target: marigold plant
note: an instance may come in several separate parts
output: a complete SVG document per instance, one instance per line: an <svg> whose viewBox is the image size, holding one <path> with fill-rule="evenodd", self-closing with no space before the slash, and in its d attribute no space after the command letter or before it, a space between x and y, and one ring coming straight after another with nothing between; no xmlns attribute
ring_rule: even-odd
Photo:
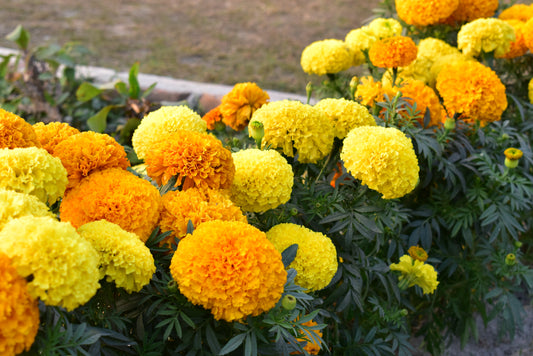
<svg viewBox="0 0 533 356"><path fill-rule="evenodd" d="M519 4L515 4L505 9L499 13L498 18L504 20L518 20L522 22L526 22L531 18L533 18L533 6L520 3Z"/></svg>
<svg viewBox="0 0 533 356"><path fill-rule="evenodd" d="M206 123L208 131L209 130L215 130L217 127L217 125L222 125L222 127L226 127L222 120L222 114L220 111L220 105L212 109L207 112L202 118Z"/></svg>
<svg viewBox="0 0 533 356"><path fill-rule="evenodd" d="M457 7L451 15L445 22L453 24L466 22L473 21L477 19L488 18L493 16L498 8L499 0L459 0Z"/></svg>
<svg viewBox="0 0 533 356"><path fill-rule="evenodd" d="M219 108L224 123L236 131L240 131L247 127L250 120L254 112L263 105L268 102L270 98L267 92L261 89L255 82L237 83L231 91L222 97Z"/></svg>
<svg viewBox="0 0 533 356"><path fill-rule="evenodd" d="M354 63L354 54L344 41L333 39L327 39L312 43L303 50L300 63L303 71L309 74L321 75L337 73L349 69Z"/></svg>
<svg viewBox="0 0 533 356"><path fill-rule="evenodd" d="M437 24L448 18L458 7L460 0L438 1L414 0L395 0L396 10L399 18L406 22L408 24L418 26L425 26Z"/></svg>
<svg viewBox="0 0 533 356"><path fill-rule="evenodd" d="M513 27L503 20L492 18L481 18L468 23L462 26L457 36L458 48L466 55L475 57L479 56L483 53L487 53L494 52L495 57L502 56L508 52L512 42L516 40L515 32Z"/></svg>
<svg viewBox="0 0 533 356"><path fill-rule="evenodd" d="M434 266L429 265L418 259L413 259L410 255L403 255L400 259L399 263L390 264L390 269L394 271L398 271L402 274L399 276L400 284L400 288L404 289L416 285L422 288L424 294L433 294L439 283L437 279L437 273L433 267Z"/></svg>
<svg viewBox="0 0 533 356"><path fill-rule="evenodd" d="M370 48L369 53L369 58L373 65L384 68L391 68L404 67L408 65L416 59L418 50L416 45L410 37L404 36L395 36L376 41Z"/></svg>
<svg viewBox="0 0 533 356"><path fill-rule="evenodd" d="M525 42L524 32L525 22L518 20L503 20L507 23L512 26L515 32L515 40L510 43L510 49L500 57L508 59L519 57L527 53L528 49Z"/></svg>
<svg viewBox="0 0 533 356"><path fill-rule="evenodd" d="M0 231L6 223L13 219L28 215L35 216L45 216L54 217L53 213L49 210L48 206L40 200L36 196L5 189L0 189Z"/></svg>
<svg viewBox="0 0 533 356"><path fill-rule="evenodd" d="M36 122L33 126L37 138L40 143L41 147L47 150L51 154L53 154L53 151L56 145L65 139L73 135L80 133L78 129L71 126L67 123L61 122L51 122L46 124L42 122Z"/></svg>
<svg viewBox="0 0 533 356"><path fill-rule="evenodd" d="M340 139L343 139L351 129L361 126L375 126L376 124L375 120L366 107L354 101L347 100L343 98L338 99L334 98L326 98L317 102L314 106L323 111L332 123L335 131L335 136Z"/></svg>
<svg viewBox="0 0 533 356"><path fill-rule="evenodd" d="M0 108L0 148L6 148L10 149L14 148L35 147L40 147L40 143L34 130L31 124L25 121L24 119L17 115Z"/></svg>

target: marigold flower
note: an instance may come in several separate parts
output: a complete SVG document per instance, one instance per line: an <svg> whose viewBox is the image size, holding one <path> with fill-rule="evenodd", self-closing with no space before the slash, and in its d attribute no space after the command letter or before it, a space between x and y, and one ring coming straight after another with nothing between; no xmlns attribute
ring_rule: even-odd
<svg viewBox="0 0 533 356"><path fill-rule="evenodd" d="M67 192L60 205L60 217L62 221L67 221L77 228L87 223L104 219L118 225L127 231L136 233L142 241L146 241L159 220L161 205L161 199L158 189L147 181L126 170L115 168L111 168L95 172L85 178L76 186Z"/></svg>
<svg viewBox="0 0 533 356"><path fill-rule="evenodd" d="M233 180L235 169L230 151L223 146L220 140L210 134L184 130L179 130L164 136L159 140L154 142L150 151L146 153L145 160L148 176L155 180L159 185L166 184L173 176L177 176L176 186L181 186L184 190L193 186L201 188L224 189L229 188Z"/></svg>
<svg viewBox="0 0 533 356"><path fill-rule="evenodd" d="M302 337L297 338L298 343L304 341L308 343L304 346L304 350L311 355L318 355L321 349L320 344L320 339L323 335L321 330L312 330L310 333L310 337L306 334L302 333ZM302 325L310 327L316 326L318 324L312 320L301 324ZM294 352L290 354L302 354L299 352ZM318 334L318 337L314 336Z"/></svg>
<svg viewBox="0 0 533 356"><path fill-rule="evenodd" d="M505 159L504 163L507 168L515 168L518 166L519 160L523 155L523 153L520 149L514 148L508 148L504 151Z"/></svg>
<svg viewBox="0 0 533 356"><path fill-rule="evenodd" d="M108 282L114 281L117 287L125 289L128 293L140 291L143 287L149 283L156 269L153 257L148 247L140 240L136 234L126 231L119 226L106 220L99 220L82 225L77 229L80 236L89 242L98 253L99 257L99 275L100 279L106 277Z"/></svg>
<svg viewBox="0 0 533 356"><path fill-rule="evenodd" d="M425 26L437 24L448 18L457 8L460 0L435 1L419 0L395 0L396 10L399 17L408 24L418 26Z"/></svg>
<svg viewBox="0 0 533 356"><path fill-rule="evenodd" d="M246 82L246 83L237 83L230 92L223 96L220 106L220 113L222 114L223 122L236 131L240 131L246 128L254 112L263 105L268 102L270 98L266 91L263 91L256 83Z"/></svg>
<svg viewBox="0 0 533 356"><path fill-rule="evenodd" d="M495 57L502 56L509 51L512 42L516 40L514 28L509 24L502 20L493 18L480 18L463 25L458 33L457 37L458 47L465 55L475 57L479 56L482 52L487 53L494 52Z"/></svg>
<svg viewBox="0 0 533 356"><path fill-rule="evenodd" d="M410 255L403 255L400 259L399 263L390 265L390 270L402 272L399 278L400 282L400 287L403 289L417 285L422 288L424 294L432 294L436 289L439 283L437 280L437 273L432 266L421 261L413 259Z"/></svg>
<svg viewBox="0 0 533 356"><path fill-rule="evenodd" d="M235 176L231 189L231 199L245 211L254 212L265 212L287 202L290 198L292 191L294 176L291 165L287 161L279 152L272 150L247 149L236 152L232 154L235 166Z"/></svg>
<svg viewBox="0 0 533 356"><path fill-rule="evenodd" d="M152 149L152 144L166 134L180 130L189 130L191 131L205 133L207 128L207 123L198 114L188 107L182 105L180 106L164 106L155 111L151 112L142 119L140 124L134 132L132 136L132 144L133 148L136 153L138 158L144 159L147 152Z"/></svg>
<svg viewBox="0 0 533 356"><path fill-rule="evenodd" d="M362 126L375 126L376 124L374 117L369 112L365 106L354 101L343 99L327 98L321 100L315 104L315 107L323 111L332 123L335 131L335 136L342 139L346 136L349 131L355 127Z"/></svg>
<svg viewBox="0 0 533 356"><path fill-rule="evenodd" d="M369 76L364 77L360 78L360 82L353 96L362 104L369 107L373 107L376 102L384 101L382 83L379 81L374 81L373 77Z"/></svg>
<svg viewBox="0 0 533 356"><path fill-rule="evenodd" d="M524 22L528 21L529 19L533 17L533 6L524 4L514 4L501 12L498 16L499 19L504 20L518 20Z"/></svg>
<svg viewBox="0 0 533 356"><path fill-rule="evenodd" d="M469 22L478 19L484 18L488 18L492 17L495 13L497 9L499 4L499 0L460 0L455 10L448 19L443 22L448 23L456 23Z"/></svg>
<svg viewBox="0 0 533 356"><path fill-rule="evenodd" d="M42 148L46 149L50 154L53 154L53 151L56 145L65 139L73 135L80 133L80 131L66 123L60 122L51 122L47 124L41 122L33 124L33 128L36 134L36 136Z"/></svg>
<svg viewBox="0 0 533 356"><path fill-rule="evenodd" d="M63 165L66 169L68 174L68 182L67 189L73 188L74 186L78 185L81 179L96 171L111 168L118 168L125 169L130 166L124 147L117 142L114 138L106 134L98 133L91 131L87 131L67 137L56 145L53 152L54 156L60 158Z"/></svg>
<svg viewBox="0 0 533 356"><path fill-rule="evenodd" d="M428 256L427 252L421 247L417 246L412 246L408 249L408 253L411 258L424 262L427 260Z"/></svg>
<svg viewBox="0 0 533 356"><path fill-rule="evenodd" d="M0 232L0 252L4 252L11 258L12 264L20 275L25 278L32 276L32 280L28 284L28 292L34 298L38 298L47 305L54 306L61 306L70 311L90 300L100 286L98 282L98 254L87 240L82 239L71 224L60 222L50 217L23 216L8 222Z"/></svg>
<svg viewBox="0 0 533 356"><path fill-rule="evenodd" d="M33 343L38 330L39 322L39 311L37 301L30 296L27 289L27 283L25 279L20 276L12 265L9 257L0 251L0 326L0 354L5 355L14 355L22 353L24 350L28 351Z"/></svg>
<svg viewBox="0 0 533 356"><path fill-rule="evenodd" d="M325 114L321 111L310 105L304 104L298 101L288 100L281 100L266 104L254 113L253 120L261 122L264 126L265 135L262 141L262 148L269 146L275 149L280 149L287 156L294 157L297 151L299 161L303 163L315 163L329 154L333 146L334 134L333 126Z"/></svg>
<svg viewBox="0 0 533 356"><path fill-rule="evenodd" d="M28 215L37 216L45 216L54 217L54 215L44 203L35 196L14 191L0 188L0 231L6 223L13 219Z"/></svg>
<svg viewBox="0 0 533 356"><path fill-rule="evenodd" d="M533 52L533 18L530 18L525 24L523 28L524 43L531 52Z"/></svg>
<svg viewBox="0 0 533 356"><path fill-rule="evenodd" d="M319 232L315 232L303 226L290 223L284 223L273 226L266 234L268 240L272 242L278 251L282 252L291 245L298 244L297 254L294 260L289 266L289 268L294 268L297 272L295 283L306 289L314 291L320 290L328 286L335 274L338 268L337 254L336 249L330 238Z"/></svg>
<svg viewBox="0 0 533 356"><path fill-rule="evenodd" d="M225 125L222 121L222 115L220 111L220 105L219 105L207 112L202 118L206 123L207 125L207 129L210 130L215 130L217 127L217 125Z"/></svg>
<svg viewBox="0 0 533 356"><path fill-rule="evenodd" d="M162 232L172 231L172 234L167 237L162 243L170 246L175 237L181 239L187 235L187 227L189 220L196 229L201 224L205 222L214 220L235 221L247 222L246 218L243 214L240 208L233 203L226 192L212 189L205 189L191 188L184 191L169 191L162 196L162 210L159 225Z"/></svg>
<svg viewBox="0 0 533 356"><path fill-rule="evenodd" d="M430 80L428 84L433 88L436 88L436 83L438 75L442 69L446 66L457 62L472 61L477 61L472 57L467 56L459 52L457 53L445 55L436 59L433 63L431 67L429 76Z"/></svg>
<svg viewBox="0 0 533 356"><path fill-rule="evenodd" d="M507 106L507 100L505 92L505 88L497 74L488 67L476 61L459 61L445 66L440 72L437 78L436 88L443 100L443 103L450 117L457 113L462 114L466 122L474 122L478 120L483 124L499 120L503 112Z"/></svg>
<svg viewBox="0 0 533 356"><path fill-rule="evenodd" d="M417 58L417 46L411 38L406 36L396 36L376 41L371 47L369 53L369 57L372 64L378 67L389 68L394 68L407 66Z"/></svg>
<svg viewBox="0 0 533 356"><path fill-rule="evenodd" d="M528 97L531 104L533 104L533 78L529 81L528 86Z"/></svg>
<svg viewBox="0 0 533 356"><path fill-rule="evenodd" d="M6 148L10 149L15 148L36 147L40 147L40 144L32 125L27 122L22 118L17 115L0 108L0 148Z"/></svg>
<svg viewBox="0 0 533 356"><path fill-rule="evenodd" d="M509 51L500 57L509 59L519 57L524 55L528 50L525 41L524 32L525 22L517 20L503 20L514 28L516 37L515 41L511 42Z"/></svg>
<svg viewBox="0 0 533 356"><path fill-rule="evenodd" d="M396 36L400 36L403 28L401 24L396 19L390 18L376 18L370 22L367 26L368 30L372 35L378 39L382 39Z"/></svg>
<svg viewBox="0 0 533 356"><path fill-rule="evenodd" d="M217 220L203 223L184 239L180 242L171 262L170 270L182 294L195 305L200 305L210 310L216 320L232 321L239 320L249 315L256 316L274 307L282 295L287 275L282 262L281 255L267 239L264 233L252 226L242 222Z"/></svg>
<svg viewBox="0 0 533 356"><path fill-rule="evenodd" d="M364 126L353 129L344 140L340 156L346 168L353 176L371 189L381 193L384 199L400 198L413 190L418 183L419 165L411 140L396 128L387 128L379 126Z"/></svg>
<svg viewBox="0 0 533 356"><path fill-rule="evenodd" d="M52 204L62 197L66 189L68 181L66 169L63 166L60 159L49 154L45 149L34 147L26 147L28 148L0 149L0 188L11 190L36 196L45 203Z"/></svg>
<svg viewBox="0 0 533 356"><path fill-rule="evenodd" d="M370 48L378 39L370 30L367 25L363 27L351 30L345 37L345 44L350 48L353 53L353 61L352 66L358 66L366 62L366 58L363 52L369 50Z"/></svg>
<svg viewBox="0 0 533 356"><path fill-rule="evenodd" d="M350 68L354 63L354 54L350 47L346 45L345 41L334 39L327 39L324 40L313 42L304 49L301 56L301 66L304 72L317 75L334 74Z"/></svg>

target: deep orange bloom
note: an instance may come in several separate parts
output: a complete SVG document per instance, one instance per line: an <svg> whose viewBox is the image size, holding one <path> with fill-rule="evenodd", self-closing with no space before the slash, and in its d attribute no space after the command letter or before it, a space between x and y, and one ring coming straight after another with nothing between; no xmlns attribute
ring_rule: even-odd
<svg viewBox="0 0 533 356"><path fill-rule="evenodd" d="M65 139L73 135L80 133L80 131L66 123L58 122L53 122L46 124L39 122L33 125L37 138L40 143L42 148L46 149L50 154L53 154L53 151L56 145Z"/></svg>
<svg viewBox="0 0 533 356"><path fill-rule="evenodd" d="M184 130L178 130L172 133L162 136L160 140L154 143L151 150L146 153L145 160L147 167L147 175L156 181L159 185L166 184L173 176L177 176L176 186L182 186L183 190L192 187L220 189L226 189L231 186L235 172L235 168L231 152L222 145L221 141L212 135Z"/></svg>
<svg viewBox="0 0 533 356"><path fill-rule="evenodd" d="M32 126L22 118L17 115L0 108L0 148L6 148L13 149L11 148L41 147L40 143Z"/></svg>
<svg viewBox="0 0 533 356"><path fill-rule="evenodd" d="M411 246L408 250L408 254L409 254L411 258L424 262L427 260L428 256L427 252L421 247L417 246Z"/></svg>
<svg viewBox="0 0 533 356"><path fill-rule="evenodd" d="M511 42L510 48L508 52L500 57L509 59L518 57L522 56L527 53L528 47L526 46L524 29L525 27L525 22L518 20L514 20L505 20L505 22L509 24L514 28L516 37L515 41Z"/></svg>
<svg viewBox="0 0 533 356"><path fill-rule="evenodd" d="M499 4L499 0L459 0L458 6L449 18L442 22L450 24L469 22L481 18L491 18L495 13L497 9Z"/></svg>
<svg viewBox="0 0 533 356"><path fill-rule="evenodd" d="M223 119L222 115L220 111L220 105L212 109L203 116L202 119L206 122L208 131L209 130L215 130L217 122L218 123L222 123L222 119Z"/></svg>
<svg viewBox="0 0 533 356"><path fill-rule="evenodd" d="M249 82L236 84L233 89L222 98L220 106L220 111L223 117L223 122L235 130L240 131L247 127L253 113L270 99L269 95L256 84Z"/></svg>
<svg viewBox="0 0 533 356"><path fill-rule="evenodd" d="M515 4L510 7L502 11L498 16L499 19L506 20L518 20L524 22L528 21L529 19L533 17L533 5L519 4Z"/></svg>
<svg viewBox="0 0 533 356"><path fill-rule="evenodd" d="M416 59L418 50L416 45L410 37L404 36L395 36L393 37L385 38L377 41L370 47L369 54L370 61L377 67L388 68L394 68L407 66Z"/></svg>

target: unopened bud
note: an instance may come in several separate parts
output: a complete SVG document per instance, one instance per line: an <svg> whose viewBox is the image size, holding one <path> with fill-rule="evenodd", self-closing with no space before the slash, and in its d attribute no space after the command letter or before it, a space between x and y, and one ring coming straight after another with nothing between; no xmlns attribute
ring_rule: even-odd
<svg viewBox="0 0 533 356"><path fill-rule="evenodd" d="M515 254L511 253L510 253L506 256L505 261L506 265L511 266L515 265L516 263L516 258Z"/></svg>
<svg viewBox="0 0 533 356"><path fill-rule="evenodd" d="M407 309L401 309L400 311L400 315L403 316L407 316L408 314L408 313Z"/></svg>
<svg viewBox="0 0 533 356"><path fill-rule="evenodd" d="M512 169L517 167L519 162L519 159L523 156L523 152L519 149L510 147L512 148L507 148L504 152L505 158L506 156L504 163L506 167Z"/></svg>
<svg viewBox="0 0 533 356"><path fill-rule="evenodd" d="M448 117L447 117L444 123L444 128L447 130L452 130L456 127L456 123L454 118Z"/></svg>
<svg viewBox="0 0 533 356"><path fill-rule="evenodd" d="M517 248L521 248L523 244L523 243L519 241L515 241L514 244L515 247Z"/></svg>
<svg viewBox="0 0 533 356"><path fill-rule="evenodd" d="M255 121L250 121L249 125L248 126L249 133L249 137L251 137L256 141L258 148L261 148L261 143L262 139L264 136L264 126L262 122L253 120Z"/></svg>
<svg viewBox="0 0 533 356"><path fill-rule="evenodd" d="M291 295L288 294L284 296L284 297L282 300L282 306L284 309L289 311L294 309L296 307L297 301L295 297Z"/></svg>

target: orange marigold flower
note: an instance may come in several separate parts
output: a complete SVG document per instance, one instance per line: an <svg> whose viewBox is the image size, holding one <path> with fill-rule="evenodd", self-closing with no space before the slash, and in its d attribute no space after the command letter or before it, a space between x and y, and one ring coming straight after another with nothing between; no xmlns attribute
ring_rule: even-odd
<svg viewBox="0 0 533 356"><path fill-rule="evenodd" d="M417 46L411 38L406 36L395 36L393 37L386 38L377 41L370 47L369 54L370 61L377 67L390 68L394 68L407 66L417 58Z"/></svg>
<svg viewBox="0 0 533 356"><path fill-rule="evenodd" d="M417 120L422 125L424 125L424 118L427 110L429 110L430 118L428 126L437 126L441 122L443 109L438 96L433 89L425 84L421 81L412 79L404 80L399 87L395 87L392 89L396 92L401 92L402 96L405 100L407 102L413 106L416 105L418 113L413 119Z"/></svg>
<svg viewBox="0 0 533 356"><path fill-rule="evenodd" d="M491 18L495 13L497 9L499 4L499 0L459 0L458 6L456 8L449 18L443 22L450 23L456 23L469 22L477 19L484 18Z"/></svg>
<svg viewBox="0 0 533 356"><path fill-rule="evenodd" d="M515 37L516 37L515 41L512 41L510 45L510 49L504 54L500 57L509 59L518 57L522 56L527 53L528 49L525 42L525 36L524 32L525 22L518 20L505 20L505 22L512 26L515 31Z"/></svg>
<svg viewBox="0 0 533 356"><path fill-rule="evenodd" d="M184 130L179 130L164 136L153 144L152 149L146 153L145 160L147 167L147 175L156 181L159 185L166 184L173 176L177 176L176 186L182 185L183 190L193 186L201 188L226 189L231 186L235 172L232 156L230 151L223 147L222 142L212 135Z"/></svg>
<svg viewBox="0 0 533 356"><path fill-rule="evenodd" d="M33 343L38 330L39 322L39 311L37 301L30 296L28 292L26 280L18 274L9 257L3 253L0 253L0 326L0 354L5 355L14 355L19 354L25 350L28 351Z"/></svg>
<svg viewBox="0 0 533 356"><path fill-rule="evenodd" d="M108 135L90 131L86 131L66 138L55 146L53 156L60 158L63 165L66 169L68 173L68 181L67 189L72 188L78 184L81 179L96 171L114 167L124 169L130 166L130 164L123 146L118 143L114 138Z"/></svg>
<svg viewBox="0 0 533 356"><path fill-rule="evenodd" d="M190 220L195 228L205 222L214 220L235 221L247 222L246 218L243 214L240 208L235 205L230 199L227 192L211 189L201 190L197 188L191 188L184 191L169 191L162 196L162 206L161 218L159 225L162 232L171 231L173 232L161 243L170 245L175 236L180 239L186 236L188 223Z"/></svg>
<svg viewBox="0 0 533 356"><path fill-rule="evenodd" d="M528 21L529 19L533 17L533 6L524 4L515 4L502 11L498 16L499 19L506 20L518 20L524 22Z"/></svg>
<svg viewBox="0 0 533 356"><path fill-rule="evenodd" d="M427 252L421 247L417 246L411 246L408 250L408 252L411 258L424 262L427 260L428 256Z"/></svg>
<svg viewBox="0 0 533 356"><path fill-rule="evenodd" d="M218 123L224 124L222 122L222 115L220 111L220 105L212 109L203 116L202 119L206 122L208 131L209 130L215 130L216 127Z"/></svg>
<svg viewBox="0 0 533 356"><path fill-rule="evenodd" d="M247 127L253 113L270 99L268 93L260 88L257 84L249 82L236 84L233 89L222 98L220 106L220 112L222 115L224 123L236 131L240 131Z"/></svg>
<svg viewBox="0 0 533 356"><path fill-rule="evenodd" d="M437 78L436 88L443 100L443 103L450 117L456 114L462 114L466 122L474 122L478 120L483 124L499 120L503 112L507 106L507 100L505 92L505 88L497 74L488 67L476 61L459 61L445 66L440 72Z"/></svg>
<svg viewBox="0 0 533 356"><path fill-rule="evenodd" d="M66 123L58 122L53 122L46 124L39 122L35 124L34 123L33 128L37 136L37 138L40 143L42 148L46 149L49 153L53 154L53 151L56 145L65 139L73 135L80 133L80 131Z"/></svg>
<svg viewBox="0 0 533 356"><path fill-rule="evenodd" d="M305 346L304 345L304 350L308 352L311 355L318 355L321 349L320 344L321 346L320 339L323 335L320 330L312 330L308 335L301 332L302 337L297 338L297 341L302 342L307 342ZM302 325L310 327L314 327L318 324L312 320L301 324ZM290 354L300 354L302 353L297 351ZM319 335L317 336L314 335Z"/></svg>
<svg viewBox="0 0 533 356"><path fill-rule="evenodd" d="M523 155L523 153L520 149L514 148L507 148L504 152L505 157L512 160L516 160L520 159Z"/></svg>
<svg viewBox="0 0 533 356"><path fill-rule="evenodd" d="M411 25L420 26L425 26L439 23L449 17L455 10L459 4L459 0L436 1L418 0L395 0L397 14L402 20Z"/></svg>
<svg viewBox="0 0 533 356"><path fill-rule="evenodd" d="M0 108L0 148L7 148L11 149L14 148L37 147L41 147L40 143L32 126L22 118L17 115Z"/></svg>
<svg viewBox="0 0 533 356"><path fill-rule="evenodd" d="M126 170L118 168L111 168L104 170L98 171L81 180L79 184L67 192L60 205L60 217L62 221L68 221L77 228L89 222L104 219L118 225L127 231L136 233L142 241L146 241L159 220L161 204L161 199L158 189L147 181Z"/></svg>
<svg viewBox="0 0 533 356"><path fill-rule="evenodd" d="M216 220L203 223L184 239L180 242L171 262L170 270L179 287L181 293L194 304L210 310L216 320L236 321L250 315L256 316L273 308L281 297L287 275L282 262L281 255L267 238L265 233L246 223L235 221L224 221Z"/></svg>
<svg viewBox="0 0 533 356"><path fill-rule="evenodd" d="M523 32L524 40L526 46L532 53L533 51L533 16L532 18L528 20L525 24L523 28Z"/></svg>

